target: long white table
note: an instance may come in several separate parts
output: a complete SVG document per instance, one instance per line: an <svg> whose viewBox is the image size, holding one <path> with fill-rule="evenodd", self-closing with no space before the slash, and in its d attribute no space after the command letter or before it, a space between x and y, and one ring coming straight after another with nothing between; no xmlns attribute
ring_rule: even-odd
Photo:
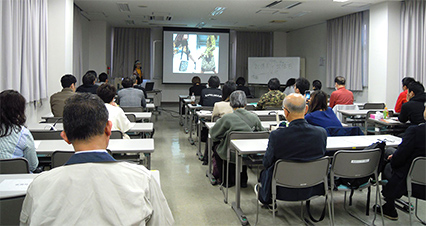
<svg viewBox="0 0 426 226"><path fill-rule="evenodd" d="M1 199L14 197L26 195L26 192L29 185L35 177L39 175L40 174L0 174L0 197Z"/></svg>
<svg viewBox="0 0 426 226"><path fill-rule="evenodd" d="M63 123L56 123L54 127L53 125L55 124L45 123L31 123L27 125L28 130L36 132L42 132L52 130L62 131L63 129ZM128 132L141 132L152 133L153 131L153 123L131 123L132 125Z"/></svg>
<svg viewBox="0 0 426 226"><path fill-rule="evenodd" d="M247 219L244 214L240 206L240 181L241 183L240 173L242 170L242 155L249 154L262 154L266 152L267 145L268 143L268 139L246 139L242 140L231 140L230 144L233 150L235 150L236 156L236 173L235 180L236 184L235 187L236 191L235 202L232 203L232 207L235 212L239 218L242 224L248 224ZM398 137L390 135L371 135L367 136L352 136L330 137L327 138L327 151L343 150L352 149L362 149L378 141L386 141L386 145L391 147L395 147L399 145L402 141L402 139Z"/></svg>
<svg viewBox="0 0 426 226"><path fill-rule="evenodd" d="M127 114L131 114L135 115L137 121L142 121L146 119L150 121L151 121L152 113L153 112L125 112L126 116ZM47 122L49 123L53 123L57 120L63 118L61 117L54 117L52 113L46 115L41 117L43 119ZM153 109L154 107L152 103L150 106L149 104L150 109Z"/></svg>
<svg viewBox="0 0 426 226"><path fill-rule="evenodd" d="M146 154L147 158L147 168L150 169L151 165L151 155L154 151L154 139L110 139L109 144L107 148L114 154L119 153L142 153ZM36 152L39 154L45 154L49 155L57 150L64 151L74 151L73 146L68 144L62 140L36 140L35 142Z"/></svg>

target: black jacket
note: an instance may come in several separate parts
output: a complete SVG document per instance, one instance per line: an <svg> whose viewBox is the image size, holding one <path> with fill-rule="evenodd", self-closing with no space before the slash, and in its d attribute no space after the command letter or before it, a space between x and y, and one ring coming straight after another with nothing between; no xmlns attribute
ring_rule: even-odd
<svg viewBox="0 0 426 226"><path fill-rule="evenodd" d="M194 96L201 96L201 94L202 90L206 88L206 86L202 85L192 85L194 86L190 87L189 92L190 97L192 94L193 92L194 94Z"/></svg>
<svg viewBox="0 0 426 226"><path fill-rule="evenodd" d="M321 127L311 125L304 119L298 119L291 122L288 127L281 127L270 133L267 150L263 159L263 164L265 169L261 174L260 179L262 186L259 193L259 197L262 202L266 204L271 203L271 184L274 165L276 161L280 159L298 161L309 161L321 158L325 155L326 151L327 134L325 129ZM282 200L292 201L300 199L304 199L316 195L324 194L324 184L320 184L310 188L294 189L278 187L277 192L277 197Z"/></svg>
<svg viewBox="0 0 426 226"><path fill-rule="evenodd" d="M425 93L414 96L413 98L412 98L407 102L402 105L400 114L398 117L399 121L404 123L408 121L409 120L412 124L417 125L421 123L425 122L425 120L423 116L423 113L425 109L424 103L426 102L426 95Z"/></svg>
<svg viewBox="0 0 426 226"><path fill-rule="evenodd" d="M98 87L97 85L92 84L90 85L83 85L79 86L76 90L76 92L84 92L88 93L97 94L96 92Z"/></svg>
<svg viewBox="0 0 426 226"><path fill-rule="evenodd" d="M388 184L384 188L382 192L386 198L395 199L399 198L403 195L407 193L407 189L406 182L407 175L412 162L416 157L422 156L426 156L425 139L426 124L422 124L418 125L414 125L407 128L404 136L401 143L393 154L392 158L390 163L392 168L392 177L388 180ZM413 187L413 194L417 194L417 196L424 197L425 195L425 191L424 187Z"/></svg>
<svg viewBox="0 0 426 226"><path fill-rule="evenodd" d="M211 106L213 107L216 102L222 101L222 92L220 89L212 88L206 88L201 91L201 95L199 104L203 106Z"/></svg>

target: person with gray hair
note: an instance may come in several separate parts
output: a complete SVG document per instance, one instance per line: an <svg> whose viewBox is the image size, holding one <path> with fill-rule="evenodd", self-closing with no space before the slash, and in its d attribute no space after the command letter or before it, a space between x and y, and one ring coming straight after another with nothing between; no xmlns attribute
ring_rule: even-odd
<svg viewBox="0 0 426 226"><path fill-rule="evenodd" d="M289 123L288 127L280 127L276 130L272 131L269 138L267 149L263 159L263 164L265 168L261 173L259 180L261 184L260 188L255 185L255 192L259 194L259 201L272 210L271 202L272 204L271 184L274 167L276 161L281 159L285 160L302 161L309 161L321 158L325 155L326 148L327 134L324 128L311 125L303 118L308 109L303 95L294 93L286 97L283 102L283 107L285 116ZM317 195L321 195L325 192L322 183L313 187L305 188L302 192L299 188L298 190L279 187L277 189L277 198L281 200L292 201L308 198Z"/></svg>
<svg viewBox="0 0 426 226"><path fill-rule="evenodd" d="M222 170L227 170L222 168L222 163L226 163L228 140L229 133L233 131L245 131L249 132L256 131L262 131L266 130L263 128L259 119L256 115L244 109L247 102L244 91L238 90L231 93L230 98L230 104L233 109L233 113L226 114L220 119L216 123L210 130L211 138L213 142L213 157L216 162L213 174L219 183L226 181L226 178L222 178ZM235 159L231 159L229 171L229 187L235 185ZM247 187L247 169L245 165L241 174L241 187Z"/></svg>

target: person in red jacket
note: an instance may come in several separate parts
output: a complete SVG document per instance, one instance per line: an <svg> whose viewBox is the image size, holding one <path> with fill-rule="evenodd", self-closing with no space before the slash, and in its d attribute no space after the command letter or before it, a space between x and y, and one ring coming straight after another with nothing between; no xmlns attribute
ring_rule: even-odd
<svg viewBox="0 0 426 226"><path fill-rule="evenodd" d="M345 88L345 84L346 80L345 78L341 76L337 76L335 79L335 85L336 91L333 92L330 97L329 105L332 109L337 104L349 105L353 104L354 96L353 98L353 93Z"/></svg>
<svg viewBox="0 0 426 226"><path fill-rule="evenodd" d="M403 90L399 95L394 109L396 113L400 113L401 112L401 108L403 104L407 102L408 84L415 81L412 77L406 77L402 79L402 86Z"/></svg>

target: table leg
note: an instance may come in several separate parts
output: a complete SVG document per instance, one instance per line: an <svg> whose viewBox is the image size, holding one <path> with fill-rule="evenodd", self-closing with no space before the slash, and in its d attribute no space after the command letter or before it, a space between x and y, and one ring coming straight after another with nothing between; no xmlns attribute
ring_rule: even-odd
<svg viewBox="0 0 426 226"><path fill-rule="evenodd" d="M232 203L232 208L238 217L242 225L247 225L248 223L247 217L245 215L242 210L240 206L240 187L241 179L242 163L242 159L241 155L238 154L238 151L236 151L236 166L235 173L236 171L235 180L235 190L236 188L235 202Z"/></svg>
<svg viewBox="0 0 426 226"><path fill-rule="evenodd" d="M198 125L198 152L197 154L200 161L203 157L204 157L202 152L201 149L201 131L203 127L203 123L200 118Z"/></svg>
<svg viewBox="0 0 426 226"><path fill-rule="evenodd" d="M216 180L212 174L212 143L210 135L208 135L208 141L207 139L208 147L208 171L207 169L206 175L209 179L211 184L216 184Z"/></svg>
<svg viewBox="0 0 426 226"><path fill-rule="evenodd" d="M179 123L181 127L183 124L183 119L182 121L183 116L182 107L182 103L183 99L181 98L179 98Z"/></svg>
<svg viewBox="0 0 426 226"><path fill-rule="evenodd" d="M148 152L145 156L145 157L147 161L147 169L150 170L151 168L151 154L149 153Z"/></svg>
<svg viewBox="0 0 426 226"><path fill-rule="evenodd" d="M184 125L184 130L187 135L188 131L188 114L189 110L187 106L185 106L185 116L184 123L185 127Z"/></svg>
<svg viewBox="0 0 426 226"><path fill-rule="evenodd" d="M189 132L189 137L188 139L191 145L194 145L195 143L192 137L193 127L193 122L195 118L194 116L195 114L195 110L191 110L190 115L191 115L190 118L190 123L189 127L190 125Z"/></svg>

